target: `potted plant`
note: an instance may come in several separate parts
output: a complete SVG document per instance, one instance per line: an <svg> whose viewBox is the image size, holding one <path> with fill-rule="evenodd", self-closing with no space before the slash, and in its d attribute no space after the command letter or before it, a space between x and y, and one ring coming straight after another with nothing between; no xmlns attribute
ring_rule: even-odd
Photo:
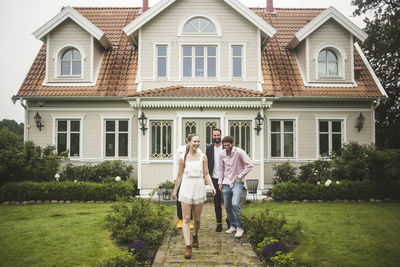
<svg viewBox="0 0 400 267"><path fill-rule="evenodd" d="M158 186L159 190L163 197L163 200L171 200L172 191L174 188L174 182L167 180L163 182Z"/></svg>

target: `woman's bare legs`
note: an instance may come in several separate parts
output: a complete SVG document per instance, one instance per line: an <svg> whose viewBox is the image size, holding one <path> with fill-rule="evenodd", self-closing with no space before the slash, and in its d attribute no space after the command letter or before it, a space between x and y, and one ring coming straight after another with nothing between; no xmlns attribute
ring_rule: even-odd
<svg viewBox="0 0 400 267"><path fill-rule="evenodd" d="M193 209L194 227L194 235L197 237L200 226L201 219L200 221L202 209L202 204L197 204L199 205L193 205Z"/></svg>
<svg viewBox="0 0 400 267"><path fill-rule="evenodd" d="M190 221L191 211L192 205L187 204L181 201L183 219L183 223L182 230L186 246L190 246L191 245L190 236ZM196 228L196 223L195 225L195 230Z"/></svg>

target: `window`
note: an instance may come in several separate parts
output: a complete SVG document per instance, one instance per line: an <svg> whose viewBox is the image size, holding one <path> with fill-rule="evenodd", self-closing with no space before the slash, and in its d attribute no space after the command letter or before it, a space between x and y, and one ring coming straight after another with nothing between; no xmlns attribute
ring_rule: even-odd
<svg viewBox="0 0 400 267"><path fill-rule="evenodd" d="M172 159L172 121L150 121L151 139L151 150L150 159Z"/></svg>
<svg viewBox="0 0 400 267"><path fill-rule="evenodd" d="M338 63L338 58L336 54L332 50L328 49L324 49L319 53L318 58L318 76L335 77L339 76Z"/></svg>
<svg viewBox="0 0 400 267"><path fill-rule="evenodd" d="M232 77L237 78L241 78L243 74L242 68L243 48L242 46L232 46Z"/></svg>
<svg viewBox="0 0 400 267"><path fill-rule="evenodd" d="M246 151L246 152L250 157L251 153L251 148L250 150L251 142L251 121L229 121L229 135L233 137L235 146L239 147Z"/></svg>
<svg viewBox="0 0 400 267"><path fill-rule="evenodd" d="M61 61L61 75L66 76L82 75L81 74L81 62L82 64L81 56L80 52L76 49L70 49L66 51L62 54Z"/></svg>
<svg viewBox="0 0 400 267"><path fill-rule="evenodd" d="M319 152L320 156L325 157L329 156L332 151L337 151L341 148L342 144L342 137L343 135L342 130L343 120L319 120Z"/></svg>
<svg viewBox="0 0 400 267"><path fill-rule="evenodd" d="M57 142L57 152L60 153L69 150L69 157L76 157L80 156L80 120L57 120L56 122L57 136L56 134Z"/></svg>
<svg viewBox="0 0 400 267"><path fill-rule="evenodd" d="M167 46L157 46L157 77L166 77L167 75Z"/></svg>
<svg viewBox="0 0 400 267"><path fill-rule="evenodd" d="M290 120L271 120L270 125L271 133L271 157L294 157L294 121Z"/></svg>
<svg viewBox="0 0 400 267"><path fill-rule="evenodd" d="M128 120L105 120L105 157L128 157Z"/></svg>
<svg viewBox="0 0 400 267"><path fill-rule="evenodd" d="M216 46L183 46L183 77L188 77L205 78L203 77L212 78L216 77Z"/></svg>
<svg viewBox="0 0 400 267"><path fill-rule="evenodd" d="M186 34L216 34L216 30L215 26L209 19L202 17L195 17L190 20L184 25L183 29L183 33Z"/></svg>

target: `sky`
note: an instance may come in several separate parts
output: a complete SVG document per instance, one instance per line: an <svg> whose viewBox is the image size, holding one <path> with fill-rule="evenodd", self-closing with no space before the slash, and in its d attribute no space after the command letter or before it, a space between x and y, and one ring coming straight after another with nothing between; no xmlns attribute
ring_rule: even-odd
<svg viewBox="0 0 400 267"><path fill-rule="evenodd" d="M19 122L24 122L24 110L18 100L14 105L11 100L12 96L17 94L18 90L22 83L42 44L43 43L31 34L53 17L58 14L63 6L69 6L76 7L80 6L103 7L119 6L126 7L136 7L141 6L143 0L3 0L0 12L0 51L2 51L2 59L0 62L0 120L5 119L13 119ZM351 4L351 0L274 0L274 7L289 8L325 8L330 6L334 7L361 28L365 27L361 17L354 18L352 14L355 8ZM265 7L266 0L239 0L245 5L251 7ZM160 0L149 0L150 7Z"/></svg>

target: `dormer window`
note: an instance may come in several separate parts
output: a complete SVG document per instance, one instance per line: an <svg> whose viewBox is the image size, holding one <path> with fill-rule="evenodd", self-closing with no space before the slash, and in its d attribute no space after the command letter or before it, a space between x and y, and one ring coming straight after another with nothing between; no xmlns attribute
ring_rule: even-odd
<svg viewBox="0 0 400 267"><path fill-rule="evenodd" d="M216 34L216 28L214 24L209 19L202 17L196 17L191 19L184 25L183 30L183 34Z"/></svg>
<svg viewBox="0 0 400 267"><path fill-rule="evenodd" d="M61 75L64 76L81 76L82 72L82 60L80 52L76 49L72 48L68 49L62 54L61 59Z"/></svg>
<svg viewBox="0 0 400 267"><path fill-rule="evenodd" d="M339 75L339 62L338 57L334 51L330 49L324 49L322 50L321 50L318 56L318 76L321 77L338 77Z"/></svg>

